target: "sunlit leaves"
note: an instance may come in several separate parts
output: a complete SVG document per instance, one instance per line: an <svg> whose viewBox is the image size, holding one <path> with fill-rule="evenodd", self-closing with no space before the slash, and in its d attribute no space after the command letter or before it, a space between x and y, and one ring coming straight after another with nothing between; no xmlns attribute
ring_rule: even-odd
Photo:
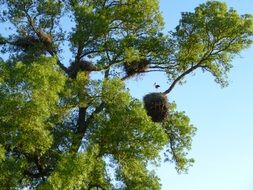
<svg viewBox="0 0 253 190"><path fill-rule="evenodd" d="M5 190L10 189L15 189L18 183L19 183L22 188L22 183L26 184L26 180L23 175L24 170L26 166L26 162L25 159L21 158L19 158L9 157L9 158L4 161L5 162L0 162L0 173L1 171L0 180L0 184L1 188Z"/></svg>
<svg viewBox="0 0 253 190"><path fill-rule="evenodd" d="M162 147L166 141L165 135L161 127L150 120L142 106L142 105L138 100L130 99L128 93L122 90L122 83L116 80L111 81L107 82L112 84L107 88L107 95L112 101L105 101L106 105L106 109L104 113L99 117L104 117L101 123L101 127L98 131L100 136L104 136L99 140L105 154L113 154L117 157L141 157L150 159L154 159L159 151ZM110 94L112 92L121 92L122 94L120 96L116 93L114 95ZM121 84L121 86L116 86L115 82Z"/></svg>
<svg viewBox="0 0 253 190"><path fill-rule="evenodd" d="M58 190L63 189L69 190L78 189L83 189L83 188L87 189L90 181L90 174L95 166L96 165L97 149L95 146L93 149L86 152L87 153L82 153L75 155L67 154L62 156L61 160L59 161L57 166L55 170L50 176L47 182L37 189L45 190L50 189L54 189Z"/></svg>
<svg viewBox="0 0 253 190"><path fill-rule="evenodd" d="M126 189L137 189L146 182L147 188L160 187L156 177L153 178L145 168L144 166L148 161L157 159L159 152L167 142L167 138L163 129L160 125L153 123L146 113L141 103L137 100L130 98L129 94L124 90L122 82L118 80L108 80L103 87L106 96L102 96L107 108L98 116L96 124L100 126L97 130L94 131L92 136L94 143L98 143L100 147L100 154L105 156L112 155L118 165L117 171L123 180L127 185ZM137 168L132 171L130 168Z"/></svg>
<svg viewBox="0 0 253 190"><path fill-rule="evenodd" d="M183 112L179 112L175 110L176 108L175 102L170 105L170 115L168 119L162 124L163 128L164 128L169 140L166 150L165 155L165 160L168 161L174 162L176 164L176 168L178 172L182 172L187 171L188 167L191 166L194 161L192 158L187 158L188 151L191 149L192 141L192 137L195 135L196 129L193 125L190 124L190 120L188 116Z"/></svg>
<svg viewBox="0 0 253 190"><path fill-rule="evenodd" d="M130 94L125 91L124 87L124 83L120 80L114 79L116 80L105 80L102 89L102 100L110 107L114 109L114 105L115 107L116 105L121 109L122 107L126 107L127 104L129 104L130 98Z"/></svg>
<svg viewBox="0 0 253 190"><path fill-rule="evenodd" d="M154 172L151 172L146 169L146 165L140 160L134 159L135 158L131 158L127 160L120 160L119 163L119 169L117 175L118 180L122 180L124 182L123 187L122 189L131 190L147 189L158 190L162 187L161 186L159 182L159 178L156 176Z"/></svg>
<svg viewBox="0 0 253 190"><path fill-rule="evenodd" d="M159 11L159 6L156 0L149 1L143 0L129 0L127 1L85 1L77 2L73 1L71 5L76 23L76 25L73 29L73 34L71 34L71 39L73 47L72 49L76 52L79 49L80 56L87 56L98 59L100 64L104 64L110 62L109 56L112 60L117 61L124 59L126 49L131 48L131 43L123 43L136 34L136 38L153 36L161 30L163 23L161 15Z"/></svg>
<svg viewBox="0 0 253 190"><path fill-rule="evenodd" d="M5 151L4 147L0 144L0 164L5 158Z"/></svg>
<svg viewBox="0 0 253 190"><path fill-rule="evenodd" d="M248 47L252 42L250 37L253 33L252 26L252 16L246 15L241 16L233 9L228 9L225 3L223 3L216 1L208 1L208 2L197 7L194 13L188 12L182 13L182 17L179 24L176 28L176 32L172 32L172 37L175 38L176 46L176 57L178 66L177 69L179 72L184 72L191 67L198 64L204 71L207 71L214 75L215 81L223 86L227 85L226 76L232 66L231 63L232 58L242 50Z"/></svg>
<svg viewBox="0 0 253 190"><path fill-rule="evenodd" d="M62 91L65 84L65 77L56 64L55 60L41 57L37 62L29 64L19 63L11 65L3 64L2 63L1 70L5 71L3 77L4 82L0 83L0 92L2 95L2 101L0 107L0 121L11 129L13 134L8 138L12 138L25 152L33 152L38 151L41 153L49 148L52 142L52 138L47 130L49 123L46 123L47 119L57 111L57 103L59 99L58 94ZM3 141L8 133L6 132L1 134ZM36 143L33 139L37 139ZM12 146L16 147L13 143Z"/></svg>
<svg viewBox="0 0 253 190"><path fill-rule="evenodd" d="M22 29L27 31L28 33L27 29L32 27L28 24L32 22L36 28L38 27L45 29L45 28L50 29L57 21L61 13L63 5L60 1L54 0L44 0L40 1L28 0L21 0L23 1L15 0L1 0L0 4L4 4L7 5L7 9L3 9L3 18L8 18L12 23L13 24L18 24ZM30 16L27 18L28 14Z"/></svg>

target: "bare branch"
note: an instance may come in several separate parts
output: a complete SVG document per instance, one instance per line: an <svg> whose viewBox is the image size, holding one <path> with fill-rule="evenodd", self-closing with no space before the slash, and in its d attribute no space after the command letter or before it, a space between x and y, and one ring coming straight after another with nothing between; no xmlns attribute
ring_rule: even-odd
<svg viewBox="0 0 253 190"><path fill-rule="evenodd" d="M197 64L193 66L184 72L175 79L167 90L162 93L166 94L169 94L171 91L180 80L188 74L190 73L201 66L200 64Z"/></svg>

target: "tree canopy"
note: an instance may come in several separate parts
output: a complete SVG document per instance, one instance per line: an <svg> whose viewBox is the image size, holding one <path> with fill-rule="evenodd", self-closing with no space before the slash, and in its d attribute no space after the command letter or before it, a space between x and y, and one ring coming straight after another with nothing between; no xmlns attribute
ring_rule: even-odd
<svg viewBox="0 0 253 190"><path fill-rule="evenodd" d="M196 130L185 113L177 110L175 102L168 102L166 97L177 84L181 84L187 75L198 69L212 74L216 82L222 86L227 86L227 75L232 66L231 60L244 49L251 45L253 32L253 18L250 14L240 15L233 9L218 1L209 1L196 7L194 12L183 12L179 23L173 31L163 32L164 23L158 0L72 0L68 1L50 0L0 0L0 19L2 24L9 27L8 33L0 28L0 153L0 188L5 189L75 189L85 190L100 189L126 189L132 190L149 189L156 190L161 188L158 176L147 167L151 164L158 165L162 159L174 163L177 172L185 172L195 161L187 156ZM166 91L147 95L141 100L134 98L125 86L125 81L145 73L158 71L166 73L169 85ZM63 60L66 53L73 57L69 60Z"/></svg>

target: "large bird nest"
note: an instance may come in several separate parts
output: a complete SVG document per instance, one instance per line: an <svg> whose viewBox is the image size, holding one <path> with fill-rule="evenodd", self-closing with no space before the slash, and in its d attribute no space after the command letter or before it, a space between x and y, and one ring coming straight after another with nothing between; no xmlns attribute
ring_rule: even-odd
<svg viewBox="0 0 253 190"><path fill-rule="evenodd" d="M84 71L87 72L88 75L91 71L95 71L96 70L96 66L95 66L90 62L83 60L78 61L80 62L73 62L70 67L70 74L72 78L75 78L76 77L78 72L80 71Z"/></svg>
<svg viewBox="0 0 253 190"><path fill-rule="evenodd" d="M40 32L39 30L37 34L41 40L45 45L49 45L52 44L52 39L51 35L47 33L42 31L41 29Z"/></svg>
<svg viewBox="0 0 253 190"><path fill-rule="evenodd" d="M145 95L143 99L145 108L147 112L147 116L148 114L152 119L153 122L161 122L165 120L165 119L168 115L168 101L166 95L162 93L150 93L146 95Z"/></svg>
<svg viewBox="0 0 253 190"><path fill-rule="evenodd" d="M40 49L45 46L47 47L52 44L52 38L49 34L42 31L40 31L36 34L39 36L33 35L27 35L20 37L19 37L15 40L13 44L26 50L29 49L39 48Z"/></svg>
<svg viewBox="0 0 253 190"><path fill-rule="evenodd" d="M89 71L89 72L97 70L96 69L96 68L92 63L87 61L82 60L77 63L78 70L85 71Z"/></svg>
<svg viewBox="0 0 253 190"><path fill-rule="evenodd" d="M149 61L145 59L142 59L138 61L126 62L124 64L124 69L127 75L130 76L141 73L145 72L148 68Z"/></svg>
<svg viewBox="0 0 253 190"><path fill-rule="evenodd" d="M16 40L14 43L16 46L26 49L32 48L38 44L39 42L39 40L32 36L24 36L26 37L21 37L17 39Z"/></svg>

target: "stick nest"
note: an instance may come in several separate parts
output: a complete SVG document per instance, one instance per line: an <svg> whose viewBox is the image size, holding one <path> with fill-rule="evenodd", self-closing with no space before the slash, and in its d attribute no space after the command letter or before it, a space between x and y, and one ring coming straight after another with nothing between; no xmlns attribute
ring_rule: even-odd
<svg viewBox="0 0 253 190"><path fill-rule="evenodd" d="M92 63L87 61L81 60L78 64L78 70L85 71L89 71L89 72L97 70L96 69L96 68Z"/></svg>
<svg viewBox="0 0 253 190"><path fill-rule="evenodd" d="M168 115L168 101L166 95L162 93L151 93L146 95L145 95L143 99L144 103L144 106L147 112L147 116L148 114L151 118L153 122L161 122L165 120L165 119Z"/></svg>
<svg viewBox="0 0 253 190"><path fill-rule="evenodd" d="M21 37L17 39L14 43L15 45L25 49L31 48L35 46L39 43L39 40L32 36L27 36L25 37Z"/></svg>
<svg viewBox="0 0 253 190"><path fill-rule="evenodd" d="M124 65L124 69L128 76L131 76L136 74L141 73L147 70L148 68L149 61L145 59L141 59L143 60L129 62L125 62Z"/></svg>
<svg viewBox="0 0 253 190"><path fill-rule="evenodd" d="M87 72L88 75L91 71L95 71L96 70L96 66L95 66L90 62L83 60L78 61L80 62L73 62L70 67L70 74L71 78L75 78L76 77L78 72L80 71L84 71Z"/></svg>

